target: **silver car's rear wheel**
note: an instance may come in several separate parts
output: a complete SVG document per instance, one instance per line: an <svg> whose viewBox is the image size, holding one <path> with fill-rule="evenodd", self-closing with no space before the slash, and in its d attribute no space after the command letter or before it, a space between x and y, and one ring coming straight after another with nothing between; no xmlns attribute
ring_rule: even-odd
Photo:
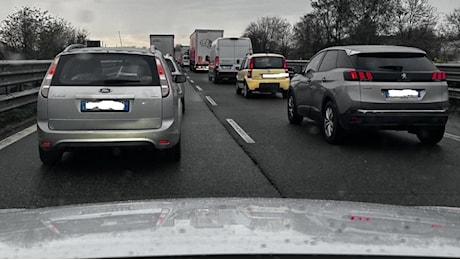
<svg viewBox="0 0 460 260"><path fill-rule="evenodd" d="M328 101L323 110L323 130L324 136L327 142L334 144L336 144L342 142L343 140L344 131L339 122L337 109L334 103L330 101Z"/></svg>
<svg viewBox="0 0 460 260"><path fill-rule="evenodd" d="M61 159L63 155L63 152L55 149L47 151L48 150L43 150L40 146L39 149L39 153L40 159L43 164L47 166L51 166L59 162Z"/></svg>
<svg viewBox="0 0 460 260"><path fill-rule="evenodd" d="M443 138L445 131L445 125L440 127L422 128L417 131L417 136L421 143L427 145L434 145L440 142Z"/></svg>

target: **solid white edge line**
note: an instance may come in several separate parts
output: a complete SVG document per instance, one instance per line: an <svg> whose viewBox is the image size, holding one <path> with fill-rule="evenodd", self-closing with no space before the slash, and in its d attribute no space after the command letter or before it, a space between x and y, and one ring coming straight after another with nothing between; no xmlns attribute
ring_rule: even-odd
<svg viewBox="0 0 460 260"><path fill-rule="evenodd" d="M240 136L246 143L251 143L251 144L255 143L255 142L236 122L232 119L226 119L226 120L232 127Z"/></svg>
<svg viewBox="0 0 460 260"><path fill-rule="evenodd" d="M190 83L196 83L192 80L190 80Z"/></svg>
<svg viewBox="0 0 460 260"><path fill-rule="evenodd" d="M1 150L12 144L29 135L33 133L37 130L36 125L34 125L25 129L6 138L2 140L0 140L0 150Z"/></svg>
<svg viewBox="0 0 460 260"><path fill-rule="evenodd" d="M459 141L460 143L460 136L455 135L447 133L446 134L445 132L444 137L448 138L452 140Z"/></svg>
<svg viewBox="0 0 460 260"><path fill-rule="evenodd" d="M209 103L213 106L217 106L217 103L209 96L205 96L205 97Z"/></svg>
<svg viewBox="0 0 460 260"><path fill-rule="evenodd" d="M197 85L195 86L197 90L202 91L204 90L199 86Z"/></svg>

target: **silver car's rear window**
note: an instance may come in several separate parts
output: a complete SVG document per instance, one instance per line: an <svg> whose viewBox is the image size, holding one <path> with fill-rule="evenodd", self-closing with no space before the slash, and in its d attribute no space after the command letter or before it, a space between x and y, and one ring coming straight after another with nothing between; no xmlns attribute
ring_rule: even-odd
<svg viewBox="0 0 460 260"><path fill-rule="evenodd" d="M264 69L279 68L283 68L283 58L279 57L254 57L254 69Z"/></svg>
<svg viewBox="0 0 460 260"><path fill-rule="evenodd" d="M352 56L357 69L361 70L378 71L409 71L413 72L420 71L436 71L437 69L435 66L425 55L416 53L366 53Z"/></svg>
<svg viewBox="0 0 460 260"><path fill-rule="evenodd" d="M54 76L52 81L52 85L63 86L114 86L118 85L127 86L148 86L153 85L158 86L160 83L156 65L155 57L143 55L106 53L98 53L94 54L88 53L76 54L62 55L60 59Z"/></svg>

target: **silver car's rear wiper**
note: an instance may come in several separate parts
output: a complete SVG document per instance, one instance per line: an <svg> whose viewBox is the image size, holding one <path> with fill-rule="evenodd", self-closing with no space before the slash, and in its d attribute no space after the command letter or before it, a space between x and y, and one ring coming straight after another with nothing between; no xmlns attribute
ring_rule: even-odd
<svg viewBox="0 0 460 260"><path fill-rule="evenodd" d="M401 71L403 70L403 66L387 65L389 66L379 66L379 68L387 69L392 70Z"/></svg>
<svg viewBox="0 0 460 260"><path fill-rule="evenodd" d="M104 83L107 84L113 84L130 83L136 83L140 82L140 80L134 79L119 79L116 78L112 79L108 79L104 80Z"/></svg>

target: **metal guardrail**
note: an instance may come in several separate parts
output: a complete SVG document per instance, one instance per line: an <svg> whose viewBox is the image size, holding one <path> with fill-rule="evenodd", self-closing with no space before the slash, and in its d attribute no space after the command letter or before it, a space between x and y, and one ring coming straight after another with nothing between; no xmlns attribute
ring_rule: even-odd
<svg viewBox="0 0 460 260"><path fill-rule="evenodd" d="M35 102L38 90L38 86L42 80L52 60L20 60L16 61L0 61L0 112L4 112L16 108ZM449 94L451 98L460 99L460 64L435 64L439 69L446 72L447 78L449 85ZM308 64L309 60L287 60L288 69L291 75L295 66L300 66L304 67Z"/></svg>
<svg viewBox="0 0 460 260"><path fill-rule="evenodd" d="M52 61L50 60L19 60L17 61L0 61L0 95L10 94L10 93L23 91L37 86L42 80L48 68Z"/></svg>

